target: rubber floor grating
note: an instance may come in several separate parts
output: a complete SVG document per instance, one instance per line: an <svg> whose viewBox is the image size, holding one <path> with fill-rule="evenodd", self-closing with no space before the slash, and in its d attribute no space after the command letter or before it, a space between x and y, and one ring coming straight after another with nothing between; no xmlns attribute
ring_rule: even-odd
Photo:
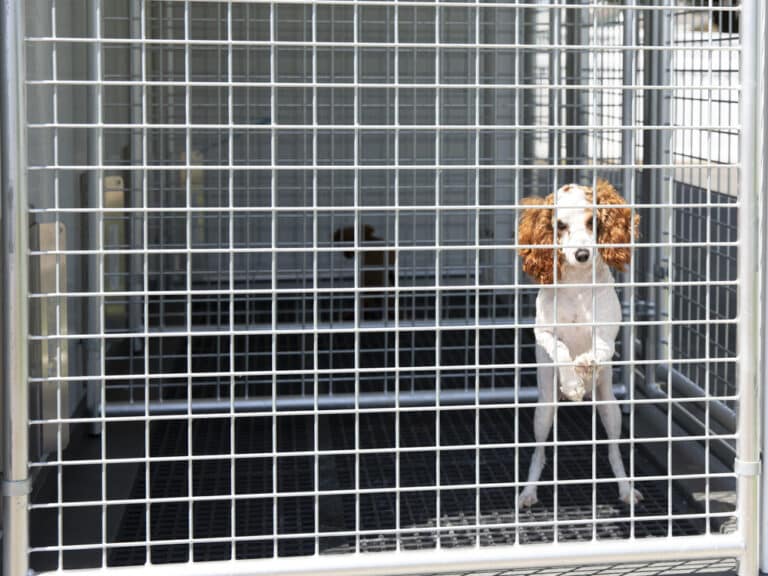
<svg viewBox="0 0 768 576"><path fill-rule="evenodd" d="M568 567L550 567L536 569L526 568L498 571L470 572L443 572L438 576L694 576L736 576L738 567L735 559L729 557L724 559L710 559L679 561L663 561L644 563L599 564Z"/></svg>
<svg viewBox="0 0 768 576"><path fill-rule="evenodd" d="M139 469L129 498L187 498L190 485L193 496L241 494L271 494L276 473L278 497L225 499L150 503L149 551L152 563L223 560L233 556L238 559L274 556L291 556L313 554L316 540L289 535L320 531L319 548L322 553L354 552L356 544L355 536L334 536L332 532L361 530L375 532L358 537L361 551L371 552L395 549L395 535L375 533L395 528L396 502L393 493L363 493L359 500L360 526L356 527L355 494L322 496L324 490L351 490L355 488L355 457L350 454L318 457L319 503L310 496L291 496L286 493L314 490L315 456L290 456L291 451L313 450L313 416L280 415L276 424L278 457L230 459L230 419L196 420L191 433L194 454L221 454L221 459L186 461L151 462L148 491L143 466ZM515 527L493 526L514 522L517 488L482 486L516 482L516 449L441 450L439 508L436 488L435 411L401 413L400 418L400 446L425 448L400 454L400 486L424 488L400 493L401 548L409 550L435 548L439 536L441 547L484 545L553 542L555 528L550 524ZM558 541L627 539L633 530L635 538L704 534L705 521L674 517L698 511L674 483L641 479L663 473L645 454L640 444L634 444L636 486L646 497L636 508L633 522L609 519L629 516L629 509L618 501L615 482L592 484L593 448L588 445L561 447L556 451L558 478L585 482L557 486ZM394 415L387 412L359 414L360 448L382 448L359 456L359 485L361 489L394 489L397 462L393 453ZM110 566L144 564L146 560L147 514L144 503L126 505L114 542L143 542L140 546L112 548L107 559ZM272 417L237 418L235 429L235 455L272 452ZM187 421L151 422L151 456L187 455ZM355 444L355 415L321 415L318 441L320 450L353 448ZM482 408L479 433L480 444L515 442L515 410ZM442 446L474 442L475 410L441 412L440 417L440 442ZM592 407L567 406L558 410L558 440L590 440L593 423ZM554 519L554 486L539 487L539 504L519 514L520 523L551 523ZM532 408L520 408L519 441L532 442ZM612 478L604 446L599 446L594 459L598 478ZM172 545L150 543L158 540L189 539L219 538L225 541ZM278 535L273 540L229 542L233 525L237 537ZM519 475L525 478L532 448L520 449ZM548 463L541 480L553 479L552 448L548 448ZM451 487L475 483L479 452L480 489ZM436 528L438 520L444 531L408 532L409 528ZM474 524L478 498L481 529L461 527ZM629 445L623 445L624 461L629 464ZM580 523L596 514L600 523ZM598 439L604 437L601 426L597 426Z"/></svg>

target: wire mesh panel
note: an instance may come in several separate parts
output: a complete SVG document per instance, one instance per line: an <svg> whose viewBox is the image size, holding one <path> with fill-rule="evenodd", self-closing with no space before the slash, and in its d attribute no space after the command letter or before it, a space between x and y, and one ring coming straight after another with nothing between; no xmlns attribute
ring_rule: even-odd
<svg viewBox="0 0 768 576"><path fill-rule="evenodd" d="M31 249L30 266L49 279L32 284L31 302L42 321L33 325L31 393L41 407L33 417L31 567L46 570L460 548L687 537L715 538L735 528L737 253L740 65L739 1L689 0L502 2L75 0L34 0L26 3L30 221L52 231ZM638 235L600 247L598 225L587 247L626 250L632 258L606 293L598 277L602 259L595 255L575 293L567 265L543 288L520 267L518 222L534 203L573 182L593 189L584 208L597 219L599 178L616 187ZM567 311L580 298L588 318L554 316L553 335L580 321L586 351L600 328L601 293L618 297L616 317L603 321L617 334L600 369L613 378L608 390L568 402L542 374L575 362L540 356L541 291L554 294L554 311ZM541 446L547 454L535 504L522 498ZM616 465L642 497L618 499ZM560 255L557 227L541 250ZM546 410L552 411L552 434L539 434ZM606 433L605 413L620 422ZM550 228L561 209L550 206Z"/></svg>

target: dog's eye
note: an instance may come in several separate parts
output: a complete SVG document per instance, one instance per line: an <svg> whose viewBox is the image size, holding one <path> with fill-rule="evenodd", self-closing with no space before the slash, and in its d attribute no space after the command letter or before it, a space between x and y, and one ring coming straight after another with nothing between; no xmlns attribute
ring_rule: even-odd
<svg viewBox="0 0 768 576"><path fill-rule="evenodd" d="M586 221L586 226L588 230L592 231L593 229L593 219L592 217L588 217Z"/></svg>
<svg viewBox="0 0 768 576"><path fill-rule="evenodd" d="M564 222L559 220L557 222L557 227L558 231L564 231L568 229L568 225Z"/></svg>

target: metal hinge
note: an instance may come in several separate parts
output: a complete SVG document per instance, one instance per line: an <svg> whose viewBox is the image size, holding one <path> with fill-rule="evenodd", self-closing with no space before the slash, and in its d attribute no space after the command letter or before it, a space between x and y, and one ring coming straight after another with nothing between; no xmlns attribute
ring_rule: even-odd
<svg viewBox="0 0 768 576"><path fill-rule="evenodd" d="M734 471L737 475L750 477L759 476L761 472L761 460L753 461L746 461L736 458L734 461Z"/></svg>
<svg viewBox="0 0 768 576"><path fill-rule="evenodd" d="M3 496L9 496L11 497L28 495L31 491L31 483L28 477L27 479L11 481L7 480L2 480L2 492Z"/></svg>

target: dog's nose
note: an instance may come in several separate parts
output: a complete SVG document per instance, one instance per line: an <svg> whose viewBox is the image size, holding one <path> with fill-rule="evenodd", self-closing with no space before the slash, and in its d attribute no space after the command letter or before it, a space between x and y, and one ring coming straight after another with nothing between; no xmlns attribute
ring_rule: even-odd
<svg viewBox="0 0 768 576"><path fill-rule="evenodd" d="M586 262L589 258L589 251L586 249L578 249L575 253L575 257L577 261L582 263Z"/></svg>

